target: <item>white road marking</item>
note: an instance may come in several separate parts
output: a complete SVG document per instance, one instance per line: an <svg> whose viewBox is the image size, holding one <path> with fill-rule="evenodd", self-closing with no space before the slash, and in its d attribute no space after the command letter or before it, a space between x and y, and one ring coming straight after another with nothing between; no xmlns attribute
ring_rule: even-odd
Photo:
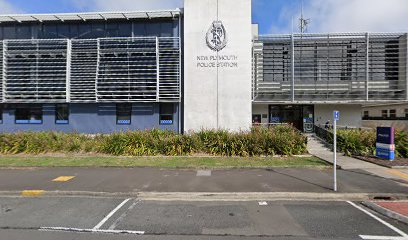
<svg viewBox="0 0 408 240"><path fill-rule="evenodd" d="M123 221L122 220L126 217L128 212L132 210L135 206L141 202L139 199L138 201L136 201L130 206L129 207L119 218L114 221L112 225L107 229L110 230L114 230L119 223Z"/></svg>
<svg viewBox="0 0 408 240"><path fill-rule="evenodd" d="M110 218L122 207L129 201L132 199L130 198L125 200L114 209L100 222L93 228L93 230L97 230L105 224L109 219Z"/></svg>
<svg viewBox="0 0 408 240"><path fill-rule="evenodd" d="M265 201L257 203L260 205L258 206L266 206L269 204Z"/></svg>
<svg viewBox="0 0 408 240"><path fill-rule="evenodd" d="M347 201L347 203L348 203L354 207L365 213L376 220L389 228L397 233L402 236L402 238L400 237L398 238L397 236L397 239L401 239L408 240L408 235L399 229L392 225L386 222L368 211L350 201ZM376 236L372 236L370 237L375 237L373 238L366 238L370 236L362 235L360 236L361 238L366 239L381 239L385 240L390 239L395 239L395 237ZM367 237L365 238L363 238L363 237ZM378 238L381 237L383 238Z"/></svg>
<svg viewBox="0 0 408 240"><path fill-rule="evenodd" d="M144 235L145 232L143 231L139 231L119 230L112 230L92 229L84 229L74 228L54 227L43 227L38 230L43 231L56 231L71 232L90 233L97 233L116 234L127 234Z"/></svg>
<svg viewBox="0 0 408 240"><path fill-rule="evenodd" d="M205 177L210 177L212 175L212 171L210 170L198 170L196 176Z"/></svg>
<svg viewBox="0 0 408 240"><path fill-rule="evenodd" d="M367 240L408 240L408 238L406 237L398 237L382 236L374 236L360 235L361 238Z"/></svg>

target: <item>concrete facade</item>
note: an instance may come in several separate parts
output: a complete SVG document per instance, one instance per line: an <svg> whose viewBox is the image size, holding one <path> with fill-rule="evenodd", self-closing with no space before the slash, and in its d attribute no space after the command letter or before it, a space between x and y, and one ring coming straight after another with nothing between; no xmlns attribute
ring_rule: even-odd
<svg viewBox="0 0 408 240"><path fill-rule="evenodd" d="M338 127L349 127L353 128L362 126L361 105L346 104L340 105L342 104L326 104L322 105L316 104L314 109L315 113L315 125L324 125L329 119L332 124L333 120L333 111L340 111L340 119L338 122Z"/></svg>
<svg viewBox="0 0 408 240"><path fill-rule="evenodd" d="M252 47L251 0L185 0L184 5L185 9L184 22L184 122L184 131L207 129L225 129L236 131L249 129L251 125L251 71ZM207 43L214 21L220 21L225 29L225 47L218 51L211 50Z"/></svg>

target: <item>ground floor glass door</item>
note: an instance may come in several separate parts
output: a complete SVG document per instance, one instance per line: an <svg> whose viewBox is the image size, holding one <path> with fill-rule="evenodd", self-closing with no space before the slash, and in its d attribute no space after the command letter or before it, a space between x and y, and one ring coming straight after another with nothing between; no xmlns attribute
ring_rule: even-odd
<svg viewBox="0 0 408 240"><path fill-rule="evenodd" d="M269 105L269 124L280 124L282 123L289 124L304 132L313 132L314 120L314 107L311 105Z"/></svg>

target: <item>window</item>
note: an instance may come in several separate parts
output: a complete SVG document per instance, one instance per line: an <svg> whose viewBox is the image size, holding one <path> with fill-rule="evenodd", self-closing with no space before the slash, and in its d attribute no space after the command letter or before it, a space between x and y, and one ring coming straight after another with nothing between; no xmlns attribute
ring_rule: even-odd
<svg viewBox="0 0 408 240"><path fill-rule="evenodd" d="M4 123L3 122L3 110L1 106L0 107L0 124Z"/></svg>
<svg viewBox="0 0 408 240"><path fill-rule="evenodd" d="M408 109L405 109L405 118L408 118Z"/></svg>
<svg viewBox="0 0 408 240"><path fill-rule="evenodd" d="M164 103L160 104L160 125L173 125L174 121L173 119L174 107L172 103Z"/></svg>
<svg viewBox="0 0 408 240"><path fill-rule="evenodd" d="M55 123L58 124L69 124L69 105L67 104L58 104L56 105L55 118Z"/></svg>
<svg viewBox="0 0 408 240"><path fill-rule="evenodd" d="M368 119L369 117L369 111L364 111L363 114L363 119Z"/></svg>
<svg viewBox="0 0 408 240"><path fill-rule="evenodd" d="M382 110L382 118L388 118L388 110Z"/></svg>
<svg viewBox="0 0 408 240"><path fill-rule="evenodd" d="M130 125L131 123L132 108L132 104L117 104L116 107L117 125Z"/></svg>
<svg viewBox="0 0 408 240"><path fill-rule="evenodd" d="M42 107L40 106L32 106L30 107L26 107L16 108L15 115L15 123L18 124L41 124L43 123L42 116Z"/></svg>
<svg viewBox="0 0 408 240"><path fill-rule="evenodd" d="M396 112L396 111L397 110L393 109L389 111L389 118L394 119L397 117Z"/></svg>

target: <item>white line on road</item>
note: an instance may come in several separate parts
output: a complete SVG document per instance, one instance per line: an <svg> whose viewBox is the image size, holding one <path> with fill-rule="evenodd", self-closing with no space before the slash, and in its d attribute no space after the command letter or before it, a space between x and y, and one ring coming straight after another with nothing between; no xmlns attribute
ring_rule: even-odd
<svg viewBox="0 0 408 240"><path fill-rule="evenodd" d="M132 210L133 210L133 209L137 204L141 202L139 199L138 201L136 201L130 206L129 207L121 216L117 219L113 223L108 229L109 230L114 230L119 223L123 221L123 220L127 215L128 212Z"/></svg>
<svg viewBox="0 0 408 240"><path fill-rule="evenodd" d="M398 238L401 239L408 239L408 235L399 229L392 225L388 223L366 210L350 201L347 201L347 203L348 203L354 207L365 213L376 220L394 231L402 236L404 238ZM393 237L384 237L382 238L371 238L374 239L383 239L385 240L393 238ZM361 235L360 237L362 238L365 239L370 239L368 238L363 238L364 237L370 237L368 236ZM381 236L371 236L374 237L383 237Z"/></svg>
<svg viewBox="0 0 408 240"><path fill-rule="evenodd" d="M408 240L408 238L406 237L398 237L382 236L374 236L360 235L361 238L367 240Z"/></svg>
<svg viewBox="0 0 408 240"><path fill-rule="evenodd" d="M84 229L74 228L54 227L43 227L38 230L43 231L55 231L70 232L89 233L97 233L116 234L131 234L142 235L146 232L142 231L138 231L120 230L112 230L92 229Z"/></svg>
<svg viewBox="0 0 408 240"><path fill-rule="evenodd" d="M97 230L105 224L109 219L110 218L122 207L129 201L132 199L130 198L125 200L114 209L100 222L93 228L93 230Z"/></svg>

